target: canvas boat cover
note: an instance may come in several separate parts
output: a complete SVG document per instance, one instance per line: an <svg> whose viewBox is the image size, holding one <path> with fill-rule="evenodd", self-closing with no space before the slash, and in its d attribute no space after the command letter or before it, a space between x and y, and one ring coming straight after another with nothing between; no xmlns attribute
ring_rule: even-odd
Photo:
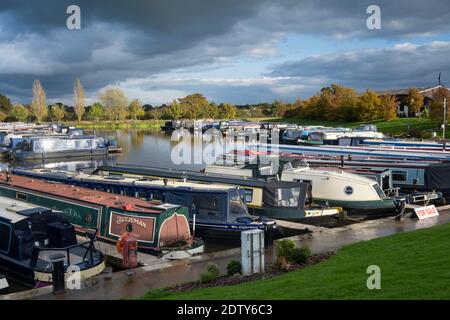
<svg viewBox="0 0 450 320"><path fill-rule="evenodd" d="M425 185L428 191L433 191L431 190L439 191L445 194L450 193L450 162L446 163L430 164L425 170L424 177L425 175Z"/></svg>
<svg viewBox="0 0 450 320"><path fill-rule="evenodd" d="M270 207L280 207L280 195L279 190L299 189L298 194L295 192L294 196L298 198L296 207L303 209L305 206L305 204L308 204L310 200L311 186L308 182L296 182L271 180L267 182L266 186L264 189L263 200L264 198L264 205Z"/></svg>

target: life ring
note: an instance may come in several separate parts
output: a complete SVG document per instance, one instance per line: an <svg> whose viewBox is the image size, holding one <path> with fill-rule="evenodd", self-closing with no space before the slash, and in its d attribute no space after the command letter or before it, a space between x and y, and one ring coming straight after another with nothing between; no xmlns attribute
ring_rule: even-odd
<svg viewBox="0 0 450 320"><path fill-rule="evenodd" d="M123 250L123 244L121 240L119 239L116 243L116 248L118 253L121 254L122 254Z"/></svg>

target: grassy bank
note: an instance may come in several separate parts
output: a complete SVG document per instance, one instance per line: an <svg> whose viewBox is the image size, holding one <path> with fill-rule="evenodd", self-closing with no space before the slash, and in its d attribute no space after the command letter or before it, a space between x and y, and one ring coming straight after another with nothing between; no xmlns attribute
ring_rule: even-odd
<svg viewBox="0 0 450 320"><path fill-rule="evenodd" d="M98 122L92 121L68 122L67 125L74 126L81 128L88 129L159 129L161 125L164 125L165 120L135 120L137 121L130 120L125 121L102 121Z"/></svg>
<svg viewBox="0 0 450 320"><path fill-rule="evenodd" d="M151 292L144 296L143 299L221 299L225 300L272 299L450 299L450 268L450 257L448 250L450 243L450 223L429 229L398 234L396 235L346 246L328 260L316 265L281 275L270 279L260 280L232 286L198 289L179 293ZM369 265L378 265L381 269L381 290L367 290L366 281L369 276L366 271Z"/></svg>

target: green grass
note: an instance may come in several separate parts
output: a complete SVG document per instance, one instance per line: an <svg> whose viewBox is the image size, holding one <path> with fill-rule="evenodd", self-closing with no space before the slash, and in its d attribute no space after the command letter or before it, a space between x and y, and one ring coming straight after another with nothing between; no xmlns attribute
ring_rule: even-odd
<svg viewBox="0 0 450 320"><path fill-rule="evenodd" d="M66 124L68 125L86 129L150 129L157 128L159 129L161 125L164 125L165 120L128 120L124 121L102 121L98 122L94 121L69 122Z"/></svg>
<svg viewBox="0 0 450 320"><path fill-rule="evenodd" d="M258 280L238 285L200 289L177 293L170 293L160 290L152 291L143 296L142 299L221 299L225 300L260 299L450 299L450 223L428 229L404 233L346 246L328 260L319 264L264 280ZM369 265L378 265L381 269L381 290L367 290L366 281L369 276L366 271Z"/></svg>
<svg viewBox="0 0 450 320"><path fill-rule="evenodd" d="M441 132L440 125L428 118L398 118L391 121L383 121L383 120L367 122L353 122L331 121L310 120L298 118L270 118L272 119L265 119L269 121L294 123L301 125L319 125L335 127L347 127L351 128L360 126L360 125L369 123L377 125L378 130L386 134L399 135L408 131L408 129L414 128L428 132L437 131L438 137Z"/></svg>

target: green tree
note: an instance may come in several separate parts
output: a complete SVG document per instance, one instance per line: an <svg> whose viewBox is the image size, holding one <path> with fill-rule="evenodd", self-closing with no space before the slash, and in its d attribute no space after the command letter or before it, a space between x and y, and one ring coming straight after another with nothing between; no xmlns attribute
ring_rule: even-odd
<svg viewBox="0 0 450 320"><path fill-rule="evenodd" d="M163 118L168 119L172 119L176 120L182 118L184 113L182 105L175 99L174 99L170 105L168 107L164 108L163 114Z"/></svg>
<svg viewBox="0 0 450 320"><path fill-rule="evenodd" d="M8 114L10 113L12 109L12 105L10 99L4 95L0 94L0 111L4 113L4 114Z"/></svg>
<svg viewBox="0 0 450 320"><path fill-rule="evenodd" d="M106 88L99 98L101 102L105 107L106 115L111 119L116 120L125 120L128 114L128 101L123 91L119 88L116 87Z"/></svg>
<svg viewBox="0 0 450 320"><path fill-rule="evenodd" d="M208 108L209 104L208 100L201 94L200 93L196 93L187 96L178 100L181 105L184 112L184 117L190 119L196 119L200 118L205 109Z"/></svg>
<svg viewBox="0 0 450 320"><path fill-rule="evenodd" d="M50 107L50 117L51 121L59 122L63 120L64 119L66 114L65 113L64 107L61 105L55 104Z"/></svg>
<svg viewBox="0 0 450 320"><path fill-rule="evenodd" d="M103 118L104 114L104 109L103 105L97 102L96 102L89 108L88 115L89 119L99 122L98 121Z"/></svg>
<svg viewBox="0 0 450 320"><path fill-rule="evenodd" d="M414 114L420 112L423 107L423 96L418 92L420 91L416 88L410 88L408 91L408 95L405 102L409 107L410 112Z"/></svg>
<svg viewBox="0 0 450 320"><path fill-rule="evenodd" d="M24 122L28 119L29 115L29 112L27 108L21 104L17 104L15 105L14 105L9 115L13 121L17 121Z"/></svg>
<svg viewBox="0 0 450 320"><path fill-rule="evenodd" d="M33 88L32 90L33 98L31 106L31 112L34 117L35 117L37 122L40 122L47 116L48 110L46 103L46 94L39 80L35 80L33 83Z"/></svg>
<svg viewBox="0 0 450 320"><path fill-rule="evenodd" d="M138 99L133 99L129 107L129 113L131 118L135 120L140 119L145 113L144 109L142 106L142 105Z"/></svg>
<svg viewBox="0 0 450 320"><path fill-rule="evenodd" d="M232 119L236 117L236 108L234 105L227 103L223 103L219 105L219 114L221 119Z"/></svg>

